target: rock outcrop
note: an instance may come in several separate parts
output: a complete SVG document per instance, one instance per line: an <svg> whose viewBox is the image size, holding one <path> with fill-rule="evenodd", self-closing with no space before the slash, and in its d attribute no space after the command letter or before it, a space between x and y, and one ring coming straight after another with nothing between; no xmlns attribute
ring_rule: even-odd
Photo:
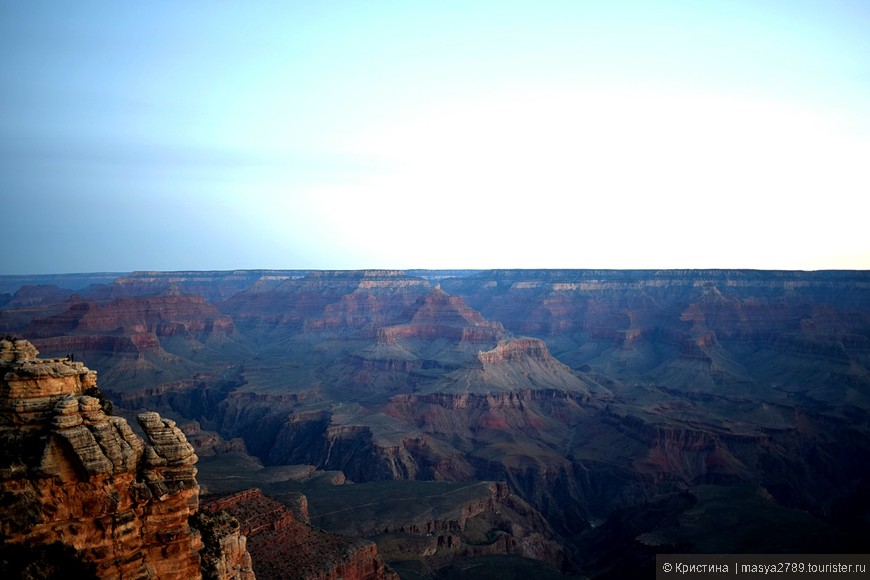
<svg viewBox="0 0 870 580"><path fill-rule="evenodd" d="M256 284L278 283L284 280L302 277L308 270L236 270L234 271L175 271L171 272L139 271L107 280L107 284L96 288L89 294L96 299L112 299L137 296L149 296L162 293L173 286L181 289L185 294L201 296L212 302L223 300Z"/></svg>
<svg viewBox="0 0 870 580"><path fill-rule="evenodd" d="M38 347L45 351L62 352L101 350L111 347L110 353L119 350L117 341L106 341L107 337L128 339L122 344L129 345L133 351L159 348L161 340L177 337L192 341L204 342L214 337L222 337L232 334L234 330L232 319L220 314L215 307L199 296L184 295L177 287L170 287L162 294L153 296L121 298L109 301L78 301L71 303L66 311L56 315L32 320L28 330Z"/></svg>
<svg viewBox="0 0 870 580"><path fill-rule="evenodd" d="M399 316L431 287L425 279L408 276L402 271L378 270L317 272L282 279L262 279L247 289L218 304L222 312L229 314L239 328L250 331L283 333L293 330L304 330L316 334L352 331L368 333ZM283 305L279 312L274 307L275 303Z"/></svg>
<svg viewBox="0 0 870 580"><path fill-rule="evenodd" d="M260 579L304 578L311 580L399 580L397 576L384 565L373 542L351 539L329 533L311 526L305 521L300 521L287 506L254 488L234 494L206 499L203 503L203 510L213 514L228 513L239 522L242 533L249 538L248 545L253 557L255 571Z"/></svg>
<svg viewBox="0 0 870 580"><path fill-rule="evenodd" d="M38 551L41 546L60 545L74 550L74 559L91 568L98 578L135 578L188 579L201 577L199 552L203 546L200 532L189 525L189 517L198 510L199 487L195 477L197 456L173 421L164 419L152 411L139 414L138 421L146 440L140 439L123 418L106 415L99 401L95 371L66 359L39 359L37 349L27 341L1 340L0 345L0 460L0 538L3 544Z"/></svg>
<svg viewBox="0 0 870 580"><path fill-rule="evenodd" d="M498 554L504 555L513 554L550 563L557 567L567 569L570 565L552 530L540 513L510 491L508 485L502 482L469 482L463 483L395 481L344 486L324 491L314 491L310 499L311 518L314 523L339 534L366 537L376 542L384 559L400 568L412 560L434 572L459 559Z"/></svg>
<svg viewBox="0 0 870 580"><path fill-rule="evenodd" d="M247 537L242 533L239 521L225 511L215 512L203 509L194 516L194 523L197 529L202 533L205 547L201 553L203 580L255 580L251 555L247 549Z"/></svg>

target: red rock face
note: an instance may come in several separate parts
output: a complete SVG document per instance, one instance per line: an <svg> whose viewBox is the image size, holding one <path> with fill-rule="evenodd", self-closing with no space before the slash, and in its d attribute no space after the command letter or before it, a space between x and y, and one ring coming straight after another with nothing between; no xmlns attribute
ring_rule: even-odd
<svg viewBox="0 0 870 580"><path fill-rule="evenodd" d="M548 350L544 342L538 339L527 339L514 340L502 343L495 348L489 351L479 353L478 358L485 364L495 364L520 361L530 358L543 362L556 362L549 354Z"/></svg>
<svg viewBox="0 0 870 580"><path fill-rule="evenodd" d="M133 297L102 301L86 300L80 297L67 303L68 308L59 314L37 317L23 329L41 351L61 357L71 353L91 359L113 356L134 359L142 354L167 356L163 349L163 342L171 342L173 351L187 353L203 348L203 344L221 341L235 332L232 320L221 314L202 297L181 295L175 291L156 296Z"/></svg>
<svg viewBox="0 0 870 580"><path fill-rule="evenodd" d="M0 312L0 331L7 332L17 332L26 329L30 322L36 318L53 316L64 312L75 299L71 292L51 285L25 285L18 289L5 304L0 296L0 304L2 308Z"/></svg>
<svg viewBox="0 0 870 580"><path fill-rule="evenodd" d="M126 336L99 336L91 335L85 336L71 335L32 339L35 345L44 351L54 353L90 353L97 352L117 354L134 354L145 351L159 350L160 346L159 340L155 335L147 333L133 333Z"/></svg>
<svg viewBox="0 0 870 580"><path fill-rule="evenodd" d="M258 490L249 490L229 496L206 499L202 509L214 512L225 510L234 516L241 524L241 531L248 539L248 546L253 558L253 568L259 579L303 578L321 580L365 580L398 579L396 575L387 569L379 557L374 543L362 540L352 540L311 527L307 522L299 521L285 505L264 495Z"/></svg>
<svg viewBox="0 0 870 580"><path fill-rule="evenodd" d="M282 332L294 329L304 329L314 333L352 330L373 332L374 328L394 319L430 289L427 281L396 271L371 270L347 272L311 272L306 275L281 281L263 281L219 304L222 311L231 315L240 328ZM276 304L282 305L278 310Z"/></svg>
<svg viewBox="0 0 870 580"><path fill-rule="evenodd" d="M373 376L394 374L399 376L393 380L411 383L411 379L400 377L406 376L421 368L454 368L473 359L478 351L487 350L509 336L500 323L488 321L476 311L470 308L458 297L449 295L436 287L425 296L417 299L413 308L405 312L405 322L378 328L376 343L359 350L349 357L352 365L363 371L356 375L356 382L365 383Z"/></svg>
<svg viewBox="0 0 870 580"><path fill-rule="evenodd" d="M23 285L15 294L4 306L5 309L18 309L36 308L61 303L69 299L72 292L52 285Z"/></svg>
<svg viewBox="0 0 870 580"><path fill-rule="evenodd" d="M200 534L187 523L189 518L198 508L199 487L195 478L197 456L173 421L161 419L157 413L140 413L138 420L147 440L137 437L124 419L105 415L97 398L83 394L96 386L96 374L77 362L38 359L36 350L28 341L0 341L0 429L3 458L0 468L0 490L4 498L0 521L0 536L4 544L36 547L57 542L74 550L81 561L93 566L98 578L152 578L183 579L200 578Z"/></svg>
<svg viewBox="0 0 870 580"><path fill-rule="evenodd" d="M207 303L201 296L166 295L117 299L104 303L85 302L72 305L68 311L60 315L34 321L31 326L34 335L42 337L66 333L105 333L125 329L135 333L148 333L160 337L180 335L199 335L203 333L232 333L233 325L230 319L219 314L215 307Z"/></svg>
<svg viewBox="0 0 870 580"><path fill-rule="evenodd" d="M468 343L492 343L507 335L501 324L487 321L476 311L470 308L458 296L451 296L437 288L418 302L410 323L384 327L380 329L379 340L388 344L395 344L404 340L415 339L430 341L440 339Z"/></svg>

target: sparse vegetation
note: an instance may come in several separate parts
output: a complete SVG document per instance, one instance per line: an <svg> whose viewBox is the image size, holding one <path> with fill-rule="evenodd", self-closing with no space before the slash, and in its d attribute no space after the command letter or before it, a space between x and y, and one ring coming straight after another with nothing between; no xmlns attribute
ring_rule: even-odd
<svg viewBox="0 0 870 580"><path fill-rule="evenodd" d="M113 415L114 410L114 406L112 402L96 385L85 390L83 394L98 399L102 408L106 415Z"/></svg>
<svg viewBox="0 0 870 580"><path fill-rule="evenodd" d="M238 530L240 525L237 519L227 512L223 510L213 513L200 510L189 521L189 525L201 533L204 547L200 553L201 559L201 569L204 580L216 580L220 578L218 565L221 558L220 539Z"/></svg>

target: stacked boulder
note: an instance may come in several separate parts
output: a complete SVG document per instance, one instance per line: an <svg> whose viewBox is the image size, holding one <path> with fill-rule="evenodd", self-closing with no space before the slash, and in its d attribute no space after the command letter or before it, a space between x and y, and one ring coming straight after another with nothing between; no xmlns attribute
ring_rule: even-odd
<svg viewBox="0 0 870 580"><path fill-rule="evenodd" d="M39 554L47 546L60 546L61 552L99 578L153 578L182 579L201 578L200 565L201 535L187 520L198 510L199 487L195 477L197 456L176 424L150 411L137 416L146 441L135 434L125 419L107 415L96 395L96 372L68 359L37 359L38 351L27 340L0 340L0 544L19 553Z"/></svg>

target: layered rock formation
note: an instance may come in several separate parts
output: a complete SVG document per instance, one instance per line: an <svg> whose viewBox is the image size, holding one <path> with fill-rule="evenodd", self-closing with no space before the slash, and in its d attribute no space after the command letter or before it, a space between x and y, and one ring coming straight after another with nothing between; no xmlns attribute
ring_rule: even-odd
<svg viewBox="0 0 870 580"><path fill-rule="evenodd" d="M263 332L284 332L304 329L312 333L351 331L373 333L372 325L379 326L399 315L420 296L430 289L429 284L423 279L408 276L400 271L366 270L346 272L312 272L303 277L293 277L282 280L264 279L219 304L222 311L230 314L241 329ZM275 309L274 304L282 304L281 309Z"/></svg>
<svg viewBox="0 0 870 580"><path fill-rule="evenodd" d="M469 480L484 478L523 482L519 489L535 506L573 529L582 529L586 521L584 510L576 508L580 495L570 482L571 464L553 448L553 441L570 439L570 427L587 406L597 406L606 398L606 390L596 385L596 395L574 372L551 356L543 340L513 337L499 323L488 321L464 302L436 287L417 299L395 323L379 328L375 334L363 332L342 338L350 348L366 340L368 344L326 367L318 379L323 386L306 391L255 394L246 389L228 394L212 417L214 429L227 438L243 436L249 450L267 464L310 464L324 470L338 470L355 482L402 479ZM333 336L330 344L345 344Z"/></svg>
<svg viewBox="0 0 870 580"><path fill-rule="evenodd" d="M213 367L206 362L199 364L191 361L234 346L236 334L233 322L202 297L183 294L178 287L171 286L159 294L108 299L96 298L101 288L94 289L86 295L74 295L63 303L31 308L26 314L21 308L0 310L0 328L3 318L22 320L14 331L28 336L40 351L54 357L79 357L100 368L102 377L113 390L123 390L132 381L137 390L147 384L149 390L163 388L166 381L189 381L193 372L210 373ZM142 408L155 408L152 404Z"/></svg>
<svg viewBox="0 0 870 580"><path fill-rule="evenodd" d="M119 277L127 273L116 273L106 272L101 273L57 274L31 275L8 275L0 276L0 293L14 293L22 287L28 285L53 286L74 291L97 285L110 284Z"/></svg>
<svg viewBox="0 0 870 580"><path fill-rule="evenodd" d="M380 484L360 484L321 491L309 498L313 523L345 535L359 535L376 541L384 558L400 567L407 567L409 562L416 562L432 571L443 568L455 560L497 554L516 554L523 557L551 562L558 568L567 568L569 563L552 530L540 514L520 498L510 493L506 483L481 482L463 483L393 481Z"/></svg>
<svg viewBox="0 0 870 580"><path fill-rule="evenodd" d="M450 295L437 286L425 296L418 299L413 309L405 313L409 320L379 328L376 342L353 352L346 360L355 369L352 381L389 392L456 391L481 393L543 388L559 388L588 391L583 382L566 367L552 357L542 340L514 337L498 322L490 321L464 303L460 297Z"/></svg>
<svg viewBox="0 0 870 580"><path fill-rule="evenodd" d="M118 276L113 279L107 280L108 284L96 288L89 295L95 299L106 300L138 296L149 296L163 293L172 287L179 288L184 294L200 296L211 302L226 299L259 283L268 284L301 277L308 272L304 270L236 270L234 271L176 271L170 272L148 271L140 271Z"/></svg>
<svg viewBox="0 0 870 580"><path fill-rule="evenodd" d="M0 349L0 435L0 493L3 497L0 536L6 545L32 549L56 543L73 549L77 560L91 566L98 578L200 578L201 534L189 525L189 517L197 511L199 487L195 478L197 457L176 424L150 411L137 417L146 441L135 434L124 419L106 415L96 397L96 374L81 363L62 359L42 360L30 342L1 340Z"/></svg>
<svg viewBox="0 0 870 580"><path fill-rule="evenodd" d="M790 379L808 383L818 382L839 383L834 389L850 389L849 364L864 365L868 342L868 313L864 296L870 287L866 272L772 272L737 270L655 271L572 270L482 271L480 274L443 280L442 287L460 296L490 319L501 321L508 330L544 339L560 360L573 368L596 370L617 379L653 381L684 389L742 389L742 395L751 387L765 387L776 375L795 372ZM853 391L837 393L816 386L813 393L825 402L838 404L862 394ZM836 378L811 372L810 366L821 366L840 375Z"/></svg>
<svg viewBox="0 0 870 580"><path fill-rule="evenodd" d="M201 553L202 562L203 580L255 580L251 555L247 549L247 538L242 532L238 521L226 512L211 512L204 508L194 516L193 521L195 526L202 534L205 546Z"/></svg>
<svg viewBox="0 0 870 580"><path fill-rule="evenodd" d="M0 296L0 332L19 331L26 329L31 321L37 318L53 316L61 313L68 308L73 292L53 285L23 285L12 295Z"/></svg>
<svg viewBox="0 0 870 580"><path fill-rule="evenodd" d="M267 579L302 578L310 580L399 580L386 566L378 555L375 543L362 540L352 540L311 527L307 522L307 509L301 509L302 522L286 505L264 495L257 488L230 495L205 499L202 509L214 513L227 512L239 522L241 531L249 539L248 546L253 558L253 568L260 580Z"/></svg>
<svg viewBox="0 0 870 580"><path fill-rule="evenodd" d="M128 339L130 345L137 350L159 348L161 339L179 336L194 340L204 341L213 336L229 335L233 332L232 320L222 315L202 297L181 294L177 288L170 287L162 294L156 296L121 298L105 302L81 300L70 305L69 309L58 315L34 320L29 326L28 332L34 339L38 347L54 352L84 351L100 349L101 339L120 336Z"/></svg>

